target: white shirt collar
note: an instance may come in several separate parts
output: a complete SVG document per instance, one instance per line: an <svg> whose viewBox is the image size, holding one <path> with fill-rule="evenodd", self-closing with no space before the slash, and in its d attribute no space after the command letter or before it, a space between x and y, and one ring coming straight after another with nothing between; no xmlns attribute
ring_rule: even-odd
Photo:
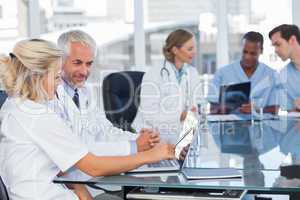
<svg viewBox="0 0 300 200"><path fill-rule="evenodd" d="M64 89L69 96L73 97L75 92L75 88L68 83L67 81L63 80L62 83L62 85ZM84 86L77 88L77 90L79 94L79 96L86 94L86 86L84 83Z"/></svg>

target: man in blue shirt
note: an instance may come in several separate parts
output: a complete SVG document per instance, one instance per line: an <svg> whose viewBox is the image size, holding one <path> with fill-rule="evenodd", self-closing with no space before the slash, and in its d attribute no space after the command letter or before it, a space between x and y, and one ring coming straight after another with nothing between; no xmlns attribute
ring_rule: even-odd
<svg viewBox="0 0 300 200"><path fill-rule="evenodd" d="M288 111L300 111L300 92L299 88L300 82L300 36L299 28L295 25L283 24L276 27L269 32L269 36L275 49L276 54L284 61L290 58L290 62L280 71L280 83L281 87L280 94L280 105Z"/></svg>
<svg viewBox="0 0 300 200"><path fill-rule="evenodd" d="M216 72L209 89L208 99L212 106L211 112L216 113L227 113L229 112L228 108L219 105L219 94L220 86L225 85L241 83L246 82L251 82L251 86L250 99L260 99L259 103L259 107L263 108L263 112L267 112L275 114L278 110L276 94L276 72L272 69L263 63L259 62L259 57L263 50L263 37L260 33L251 31L247 33L243 36L242 47L242 52L241 59L232 63L221 68ZM235 111L247 114L251 113L251 102L242 105Z"/></svg>

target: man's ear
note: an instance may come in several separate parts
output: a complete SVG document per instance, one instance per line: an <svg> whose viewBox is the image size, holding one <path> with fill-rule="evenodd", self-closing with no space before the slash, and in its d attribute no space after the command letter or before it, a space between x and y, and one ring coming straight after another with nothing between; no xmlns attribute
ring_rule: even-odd
<svg viewBox="0 0 300 200"><path fill-rule="evenodd" d="M292 35L289 40L288 42L290 45L294 45L298 43L296 36Z"/></svg>

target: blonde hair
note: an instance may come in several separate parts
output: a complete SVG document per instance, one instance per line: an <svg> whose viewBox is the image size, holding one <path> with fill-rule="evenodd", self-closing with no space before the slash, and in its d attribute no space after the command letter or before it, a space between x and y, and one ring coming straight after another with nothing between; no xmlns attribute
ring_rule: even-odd
<svg viewBox="0 0 300 200"><path fill-rule="evenodd" d="M48 96L42 84L43 78L49 71L58 67L55 62L59 61L63 54L61 50L53 43L45 40L37 39L33 39L29 40L24 40L17 43L14 48L12 53L9 54L9 56L2 56L0 59L0 76L3 84L6 91L9 96L17 96L23 99L29 99L34 101L47 100Z"/></svg>
<svg viewBox="0 0 300 200"><path fill-rule="evenodd" d="M193 38L193 34L190 32L186 30L182 29L177 29L169 34L165 42L165 44L163 47L163 53L165 57L165 59L173 63L174 63L175 55L172 51L172 48L175 47L180 48L185 43L192 38Z"/></svg>

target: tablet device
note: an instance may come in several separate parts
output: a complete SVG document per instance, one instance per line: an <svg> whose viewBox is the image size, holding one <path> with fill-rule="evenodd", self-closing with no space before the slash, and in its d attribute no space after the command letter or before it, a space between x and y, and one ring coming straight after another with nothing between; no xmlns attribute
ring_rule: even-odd
<svg viewBox="0 0 300 200"><path fill-rule="evenodd" d="M225 106L228 114L236 111L242 104L246 104L250 102L249 96L250 97L251 86L251 82L244 82L242 83L226 85L222 85L220 88L219 98L219 102L220 106Z"/></svg>

